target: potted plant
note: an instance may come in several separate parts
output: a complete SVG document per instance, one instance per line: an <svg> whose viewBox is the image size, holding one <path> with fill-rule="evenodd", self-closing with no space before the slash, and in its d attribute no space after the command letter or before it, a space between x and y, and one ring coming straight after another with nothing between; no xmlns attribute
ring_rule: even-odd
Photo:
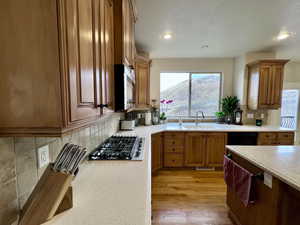
<svg viewBox="0 0 300 225"><path fill-rule="evenodd" d="M161 105L161 109L162 113L160 115L160 121L162 121L162 123L166 123L167 122L167 118L166 114L168 110L169 105L174 102L174 101L170 99L170 100L163 99L160 101Z"/></svg>
<svg viewBox="0 0 300 225"><path fill-rule="evenodd" d="M239 104L239 99L235 96L226 96L228 97L223 98L221 102L222 108L222 110L225 114L226 122L230 124L232 124L234 121L234 113L237 108L238 108Z"/></svg>
<svg viewBox="0 0 300 225"><path fill-rule="evenodd" d="M217 118L217 123L224 123L225 121L225 113L221 111L222 112L216 112L215 114Z"/></svg>

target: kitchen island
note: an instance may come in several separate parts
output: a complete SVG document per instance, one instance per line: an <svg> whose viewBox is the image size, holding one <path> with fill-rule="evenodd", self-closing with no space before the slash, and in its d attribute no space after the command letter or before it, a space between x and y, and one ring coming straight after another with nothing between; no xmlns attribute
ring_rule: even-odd
<svg viewBox="0 0 300 225"><path fill-rule="evenodd" d="M74 195L74 207L70 210L58 215L44 225L142 225L151 225L151 135L162 132L244 132L286 132L291 130L274 127L241 126L229 125L223 125L208 123L204 123L197 127L192 124L185 124L182 126L175 124L166 124L153 126L137 127L134 131L126 132L120 132L117 134L128 135L137 135L145 138L144 161L88 161L81 165L78 177L73 181Z"/></svg>
<svg viewBox="0 0 300 225"><path fill-rule="evenodd" d="M229 214L231 218L236 224L247 225L296 225L300 224L300 215L298 212L300 205L300 146L226 146L227 150L232 160L240 166L255 175L263 173L264 177L255 177L252 187L255 195L255 202L247 207L243 205L235 192L231 190L227 189L227 204L229 208Z"/></svg>

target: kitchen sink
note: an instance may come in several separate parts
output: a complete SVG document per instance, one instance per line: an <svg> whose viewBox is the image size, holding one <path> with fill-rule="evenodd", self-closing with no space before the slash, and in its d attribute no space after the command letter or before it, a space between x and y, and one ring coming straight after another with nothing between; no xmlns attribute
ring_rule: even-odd
<svg viewBox="0 0 300 225"><path fill-rule="evenodd" d="M183 125L183 128L190 129L217 129L224 128L224 125L214 124L201 124L201 123L197 125Z"/></svg>
<svg viewBox="0 0 300 225"><path fill-rule="evenodd" d="M200 130L205 129L209 130L232 129L238 128L240 129L242 127L235 125L222 124L214 123L199 123L198 125L189 123L190 124L185 124L183 123L182 127L186 129L196 130L198 129Z"/></svg>

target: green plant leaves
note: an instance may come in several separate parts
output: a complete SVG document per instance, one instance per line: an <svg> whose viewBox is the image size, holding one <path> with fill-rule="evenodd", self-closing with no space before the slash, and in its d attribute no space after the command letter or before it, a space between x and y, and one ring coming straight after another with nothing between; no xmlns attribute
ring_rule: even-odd
<svg viewBox="0 0 300 225"><path fill-rule="evenodd" d="M237 96L228 96L224 98L221 101L222 109L225 114L226 115L230 115L238 108L239 102L239 98L238 100Z"/></svg>

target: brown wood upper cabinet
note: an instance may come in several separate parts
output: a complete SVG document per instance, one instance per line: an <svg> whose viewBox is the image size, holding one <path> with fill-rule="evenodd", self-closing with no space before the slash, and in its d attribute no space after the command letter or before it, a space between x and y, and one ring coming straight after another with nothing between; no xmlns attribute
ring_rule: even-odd
<svg viewBox="0 0 300 225"><path fill-rule="evenodd" d="M148 107L150 104L150 67L151 61L147 58L146 57L137 55L135 58L135 65L136 85L136 107Z"/></svg>
<svg viewBox="0 0 300 225"><path fill-rule="evenodd" d="M281 107L281 100L283 84L284 70L284 66L289 60L260 60L255 62L254 62L247 65L248 71L248 108L253 110L260 109L277 109Z"/></svg>
<svg viewBox="0 0 300 225"><path fill-rule="evenodd" d="M134 0L114 0L114 9L115 41L115 64L124 64L130 67L134 67L135 47L135 39L134 35L135 29L135 23L137 19L137 16L135 2Z"/></svg>
<svg viewBox="0 0 300 225"><path fill-rule="evenodd" d="M48 135L59 136L64 132L74 128L78 128L96 120L103 113L99 105L108 104L112 107L111 94L111 77L113 77L113 47L113 2L109 0L65 0L50 1L30 0L26 1L1 1L0 6L0 14L9 20L1 20L0 25L2 32L0 39L1 46L0 67L1 80L0 87L0 100L7 103L0 110L0 135Z"/></svg>

